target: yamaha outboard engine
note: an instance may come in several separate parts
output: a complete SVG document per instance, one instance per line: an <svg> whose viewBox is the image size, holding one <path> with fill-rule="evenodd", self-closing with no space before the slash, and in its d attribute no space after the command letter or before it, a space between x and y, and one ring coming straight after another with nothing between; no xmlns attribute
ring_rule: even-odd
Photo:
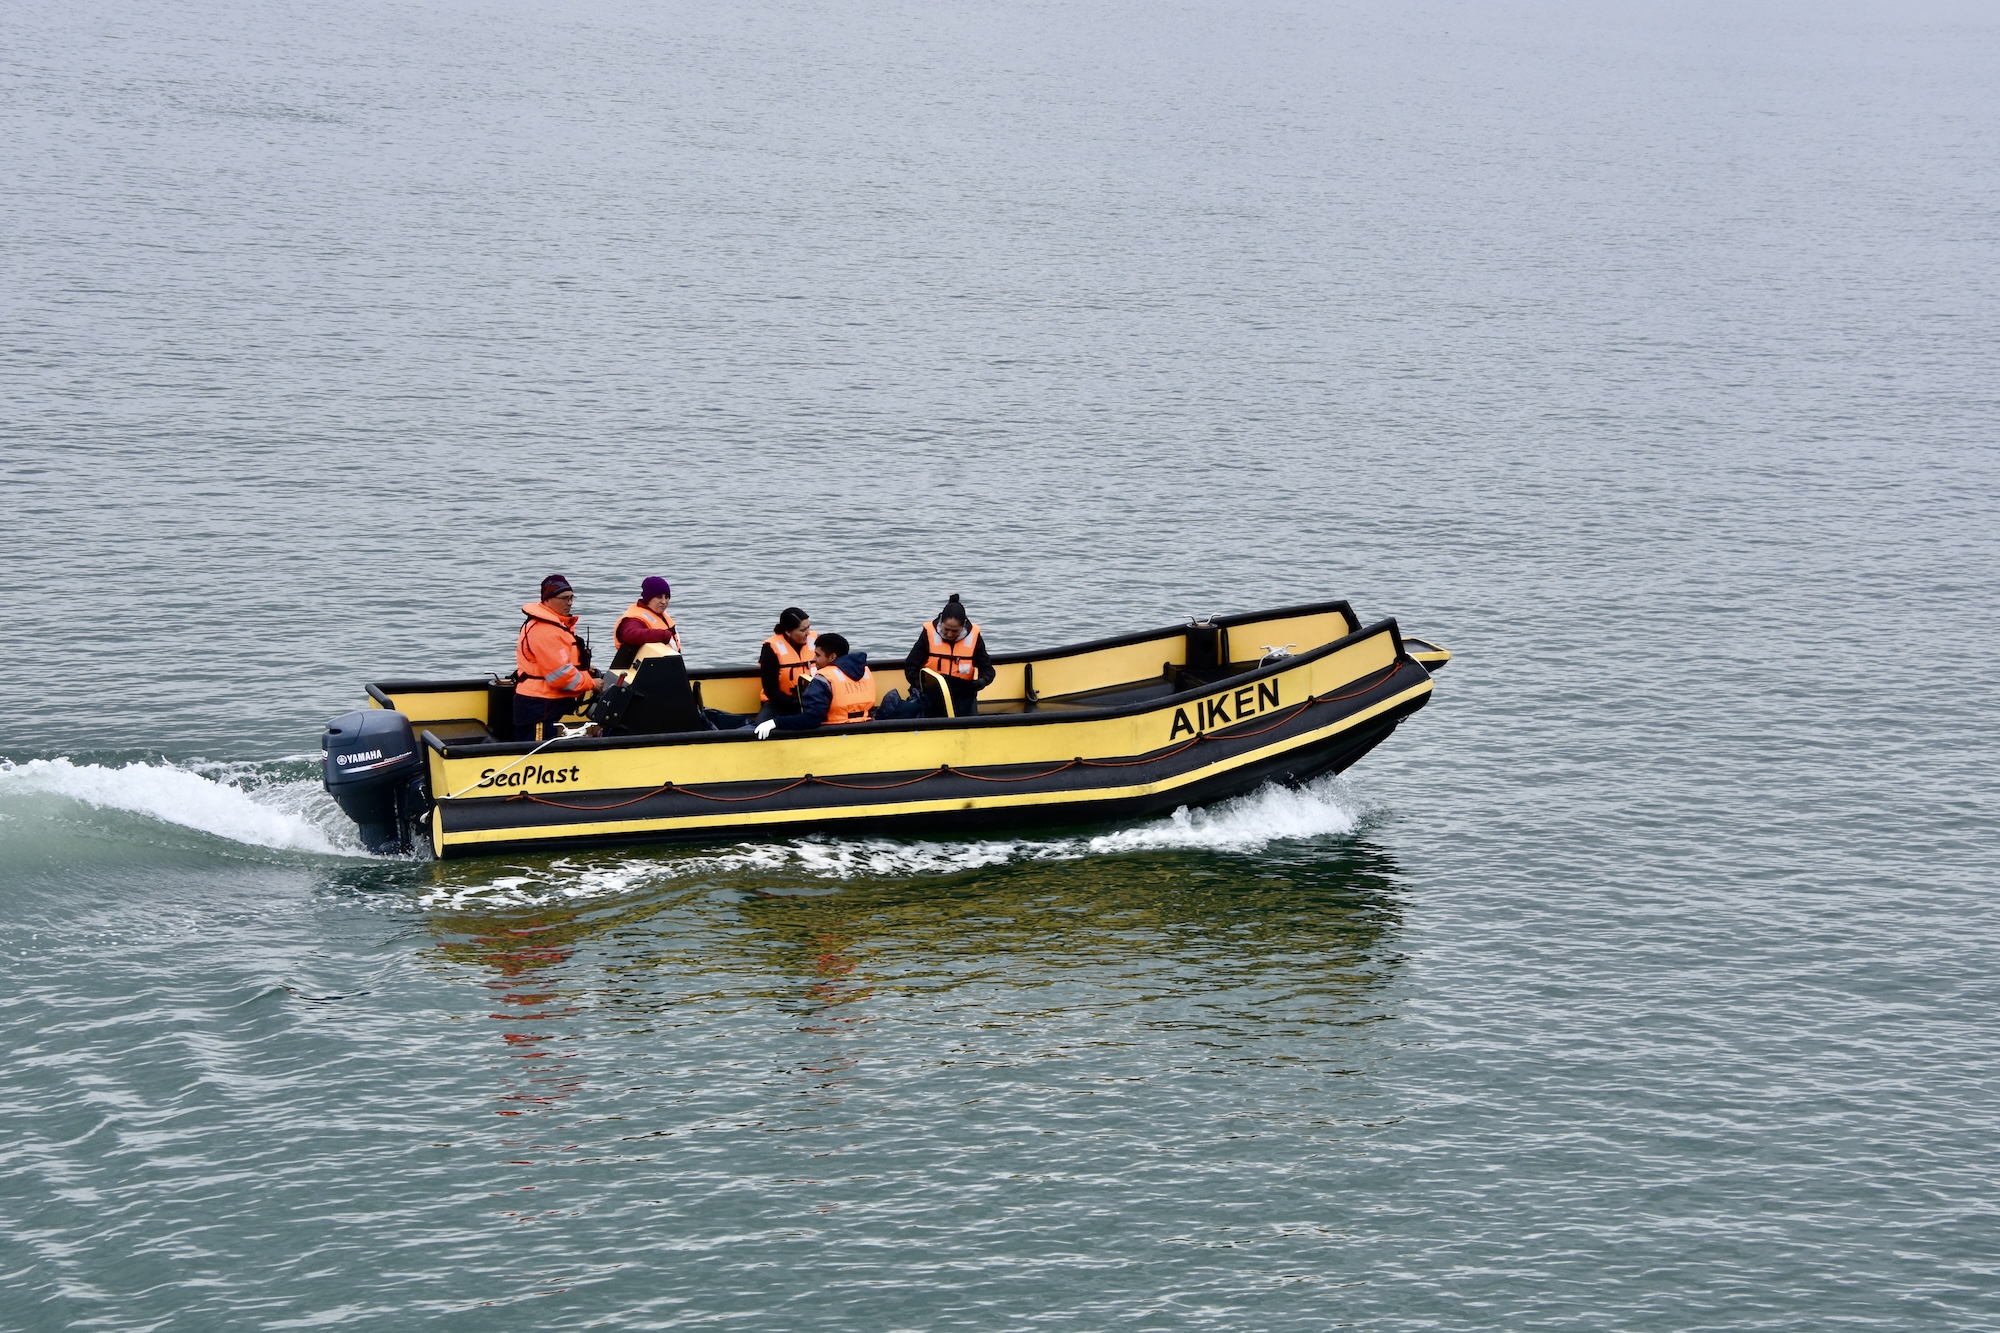
<svg viewBox="0 0 2000 1333"><path fill-rule="evenodd" d="M399 712L379 709L345 713L329 721L322 739L325 787L339 805L359 825L360 837L371 853L384 854L411 851L410 824L427 810L428 802L421 752L408 718Z"/></svg>

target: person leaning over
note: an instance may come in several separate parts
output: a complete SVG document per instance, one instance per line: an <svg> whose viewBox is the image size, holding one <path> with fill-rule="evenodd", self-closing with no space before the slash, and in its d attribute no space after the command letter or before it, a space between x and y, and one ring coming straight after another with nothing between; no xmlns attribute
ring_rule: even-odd
<svg viewBox="0 0 2000 1333"><path fill-rule="evenodd" d="M950 691L953 711L956 716L976 716L978 693L992 683L997 673L993 665L979 625L970 621L957 593L953 593L937 618L925 623L905 662L905 673L915 693L921 692L921 672L927 668L944 676Z"/></svg>
<svg viewBox="0 0 2000 1333"><path fill-rule="evenodd" d="M801 608L788 607L781 614L770 637L762 644L759 655L761 707L756 720L761 722L776 716L795 714L800 710L795 692L798 683L813 674L815 659L814 649L816 638L811 629L810 618Z"/></svg>
<svg viewBox="0 0 2000 1333"><path fill-rule="evenodd" d="M538 742L554 737L556 720L573 710L578 701L600 683L600 677L590 670L588 648L579 642L573 630L578 620L572 613L575 594L566 577L554 573L542 581L539 601L522 605L525 618L517 643L513 721L516 740L532 739Z"/></svg>
<svg viewBox="0 0 2000 1333"><path fill-rule="evenodd" d="M868 722L875 710L875 686L865 652L852 652L844 636L830 633L818 636L814 651L815 669L805 685L798 713L768 718L756 725L757 739L768 739L775 730L812 730L823 726Z"/></svg>
<svg viewBox="0 0 2000 1333"><path fill-rule="evenodd" d="M676 624L667 609L671 599L671 589L667 580L658 576L649 576L643 580L638 600L623 612L613 634L620 650L611 665L620 670L635 655L638 648L648 644L662 644L669 653L681 653L682 647Z"/></svg>

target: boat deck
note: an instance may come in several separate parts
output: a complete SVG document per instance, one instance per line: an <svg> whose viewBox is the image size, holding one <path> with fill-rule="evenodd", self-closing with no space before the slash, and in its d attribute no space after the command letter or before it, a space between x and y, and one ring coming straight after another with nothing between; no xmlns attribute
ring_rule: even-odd
<svg viewBox="0 0 2000 1333"><path fill-rule="evenodd" d="M980 716L1032 713L1050 713L1110 708L1160 700L1196 686L1214 683L1255 670L1255 663L1224 669L1196 671L1174 668L1172 675L1146 681L1125 683L1047 698L982 700L977 707Z"/></svg>

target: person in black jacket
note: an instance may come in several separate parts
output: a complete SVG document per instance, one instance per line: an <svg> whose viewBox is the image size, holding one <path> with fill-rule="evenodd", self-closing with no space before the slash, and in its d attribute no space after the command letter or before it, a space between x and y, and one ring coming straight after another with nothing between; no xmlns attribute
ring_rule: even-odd
<svg viewBox="0 0 2000 1333"><path fill-rule="evenodd" d="M813 673L815 637L808 614L798 607L788 607L781 614L772 634L759 648L760 710L755 720L760 723L773 717L795 714L800 711L794 687Z"/></svg>
<svg viewBox="0 0 2000 1333"><path fill-rule="evenodd" d="M905 662L906 676L915 692L921 692L921 673L928 668L944 676L949 688L955 716L972 716L978 713L978 693L992 683L996 675L980 626L971 621L957 593L953 593L936 619L925 623Z"/></svg>
<svg viewBox="0 0 2000 1333"><path fill-rule="evenodd" d="M790 714L767 718L758 722L754 733L757 739L768 739L777 731L808 731L827 726L865 722L874 716L874 679L868 667L866 652L853 651L844 636L829 633L816 638L814 675L805 682L797 710Z"/></svg>

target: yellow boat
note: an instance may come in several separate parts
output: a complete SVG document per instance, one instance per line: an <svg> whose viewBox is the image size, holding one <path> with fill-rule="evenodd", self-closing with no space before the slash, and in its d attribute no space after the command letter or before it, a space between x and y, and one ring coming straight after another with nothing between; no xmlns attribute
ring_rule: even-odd
<svg viewBox="0 0 2000 1333"><path fill-rule="evenodd" d="M1427 701L1448 650L1401 634L1393 618L1364 627L1344 600L1208 620L1040 652L994 655L997 677L980 697L977 716L874 721L756 739L748 730L688 730L566 738L534 745L511 736L512 685L495 678L369 684L370 709L333 719L323 739L326 783L374 851L426 849L441 858L632 843L858 833L953 835L1003 828L1138 819L1240 794L1268 781L1297 782L1350 767ZM700 708L750 714L760 706L756 668L686 670L673 658L677 684ZM905 686L900 669L876 672L878 693ZM687 712L682 727L700 727L699 713Z"/></svg>

